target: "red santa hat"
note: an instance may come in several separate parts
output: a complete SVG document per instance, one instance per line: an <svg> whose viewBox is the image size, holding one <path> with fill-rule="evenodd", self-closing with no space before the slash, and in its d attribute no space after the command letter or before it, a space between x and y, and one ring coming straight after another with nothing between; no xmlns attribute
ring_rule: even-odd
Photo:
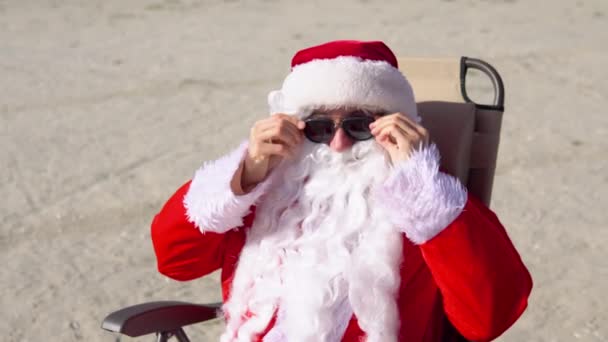
<svg viewBox="0 0 608 342"><path fill-rule="evenodd" d="M416 121L420 121L412 88L403 74L399 71L396 57L387 45L380 41L369 41L339 40L308 48L297 52L293 58L291 73L286 77L280 90L272 91L268 97L271 113L285 113L303 116L316 108L329 108L352 107L403 113Z"/></svg>

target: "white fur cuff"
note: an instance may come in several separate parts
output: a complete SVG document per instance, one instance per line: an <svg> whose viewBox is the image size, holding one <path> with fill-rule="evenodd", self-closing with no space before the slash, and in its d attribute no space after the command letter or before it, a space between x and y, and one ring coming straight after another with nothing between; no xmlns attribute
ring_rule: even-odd
<svg viewBox="0 0 608 342"><path fill-rule="evenodd" d="M430 146L414 152L409 160L396 166L391 175L376 193L378 200L387 211L392 222L402 230L411 241L417 244L421 244L431 239L448 226L462 211L466 203L467 197L467 191L456 178L439 171L440 154L436 146L432 143Z"/></svg>
<svg viewBox="0 0 608 342"><path fill-rule="evenodd" d="M238 196L233 193L230 186L231 181L243 158L248 146L247 142L243 142L237 149L215 161L207 162L196 172L189 189L184 198L184 203L189 221L193 222L202 232L209 232L222 233L242 225L244 217L249 213L249 209L264 192L267 188L268 182L264 181L247 194Z"/></svg>

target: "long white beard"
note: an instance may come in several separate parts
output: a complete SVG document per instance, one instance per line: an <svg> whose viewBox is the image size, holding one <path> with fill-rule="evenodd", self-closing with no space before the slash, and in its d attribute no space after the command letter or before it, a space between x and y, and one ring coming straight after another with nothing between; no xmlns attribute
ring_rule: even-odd
<svg viewBox="0 0 608 342"><path fill-rule="evenodd" d="M251 341L253 336L262 332L274 315L278 316L275 331L289 341L339 341L353 311L357 317L359 325L366 333L369 341L393 341L397 339L399 320L395 299L400 280L399 269L402 253L402 238L398 230L393 227L370 195L374 187L386 179L390 168L380 147L372 140L355 144L350 150L340 153L332 152L327 145L305 142L295 160L282 162L271 174L273 189L260 200L253 225L247 233L247 239L239 260L230 298L223 308L229 317L222 341Z"/></svg>

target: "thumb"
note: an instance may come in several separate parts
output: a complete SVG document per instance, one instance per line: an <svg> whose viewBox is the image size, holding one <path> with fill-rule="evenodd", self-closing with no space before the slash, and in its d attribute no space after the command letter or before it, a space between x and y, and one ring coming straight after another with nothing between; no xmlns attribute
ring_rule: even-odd
<svg viewBox="0 0 608 342"><path fill-rule="evenodd" d="M396 153L398 153L398 149L397 145L392 143L388 137L386 137L382 139L378 138L375 139L377 143L381 145L388 153L391 157L391 160Z"/></svg>

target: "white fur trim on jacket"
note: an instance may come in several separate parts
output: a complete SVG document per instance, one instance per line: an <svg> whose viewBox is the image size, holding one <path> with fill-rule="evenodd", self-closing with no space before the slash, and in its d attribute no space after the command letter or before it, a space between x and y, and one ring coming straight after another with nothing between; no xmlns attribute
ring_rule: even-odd
<svg viewBox="0 0 608 342"><path fill-rule="evenodd" d="M410 159L396 166L391 175L383 185L377 189L376 195L378 200L388 212L389 217L393 223L401 229L411 241L417 244L421 244L431 239L443 230L460 215L466 203L467 197L467 191L456 178L439 171L440 154L436 146L432 144L414 152Z"/></svg>
<svg viewBox="0 0 608 342"><path fill-rule="evenodd" d="M247 194L239 196L234 194L231 189L230 183L243 158L248 146L248 142L243 142L237 149L215 161L206 162L195 174L188 191L184 198L184 203L189 221L193 222L202 232L209 232L222 233L242 225L244 217L249 213L249 209L266 190L268 186L267 180L259 184Z"/></svg>
<svg viewBox="0 0 608 342"><path fill-rule="evenodd" d="M268 100L271 114L278 113L296 114L302 116L307 114L310 109L325 107L329 108L346 107L353 107L365 109L378 109L390 112L400 112L419 122L419 117L412 87L403 74L396 68L384 61L363 60L357 57L342 56L332 59L320 59L296 66L284 81L281 90L271 92L268 96Z"/></svg>

